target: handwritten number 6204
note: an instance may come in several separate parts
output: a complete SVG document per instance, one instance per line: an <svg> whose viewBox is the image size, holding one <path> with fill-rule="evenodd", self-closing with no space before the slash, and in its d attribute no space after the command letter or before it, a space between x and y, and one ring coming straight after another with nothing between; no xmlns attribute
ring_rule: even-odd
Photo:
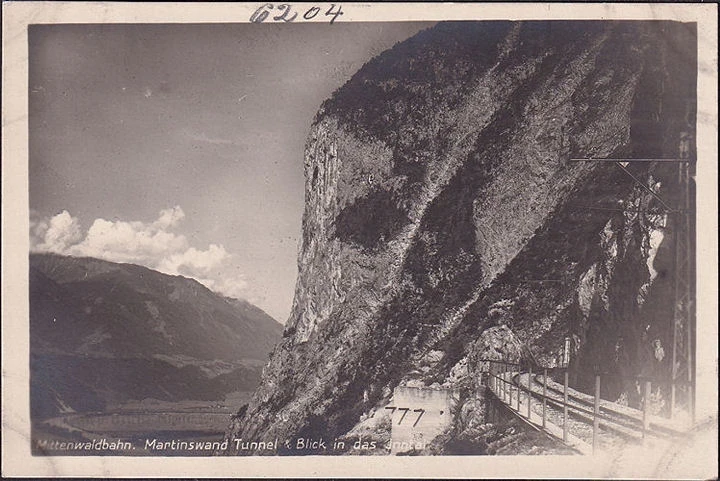
<svg viewBox="0 0 720 481"><path fill-rule="evenodd" d="M298 16L297 12L292 12L291 16L292 5L288 4L280 4L276 7L270 3L266 3L261 6L250 16L250 23L262 23L267 19L271 11L275 9L279 10L281 13L272 17L273 21L293 22ZM338 17L344 14L341 5L337 5L332 3L324 15L331 17L329 24L333 24ZM303 13L302 19L311 20L317 16L320 12L321 8L317 6L313 6Z"/></svg>

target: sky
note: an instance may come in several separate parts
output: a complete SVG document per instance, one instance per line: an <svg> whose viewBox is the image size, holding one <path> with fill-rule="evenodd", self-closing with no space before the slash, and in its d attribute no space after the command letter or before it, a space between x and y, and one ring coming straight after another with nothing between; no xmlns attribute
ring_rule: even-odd
<svg viewBox="0 0 720 481"><path fill-rule="evenodd" d="M297 272L297 257L304 204L303 149L313 116L321 104L370 58L427 27L430 23L305 24L178 24L32 25L29 32L29 183L32 251L96 257L112 261L136 263L168 273L192 277L221 294L248 299L284 324L289 315Z"/></svg>

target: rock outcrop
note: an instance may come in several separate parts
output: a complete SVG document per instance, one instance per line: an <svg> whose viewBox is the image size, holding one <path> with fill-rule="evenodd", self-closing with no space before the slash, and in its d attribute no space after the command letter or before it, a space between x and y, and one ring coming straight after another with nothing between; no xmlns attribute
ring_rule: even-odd
<svg viewBox="0 0 720 481"><path fill-rule="evenodd" d="M248 439L281 438L319 434L329 437L346 434L370 411L386 404L395 386L408 382L464 388L477 374L477 360L486 356L510 358L528 354L544 365L557 364L567 336L572 339L574 383L582 385L584 375L602 363L605 370L627 374L667 368L667 363L645 355L651 341L670 342L673 218L654 196L676 202L676 165L659 163L627 164L570 161L576 158L676 157L681 131L693 135L695 83L695 33L693 25L668 22L466 22L438 24L373 59L319 108L305 148L306 203L296 291L291 317L252 401L234 419L227 435ZM620 384L606 387L618 396L632 387Z"/></svg>

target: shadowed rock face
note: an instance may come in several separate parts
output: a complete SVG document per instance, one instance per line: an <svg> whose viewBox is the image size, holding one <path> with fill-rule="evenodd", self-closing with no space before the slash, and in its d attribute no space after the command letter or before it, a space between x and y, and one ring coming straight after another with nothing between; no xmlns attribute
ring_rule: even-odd
<svg viewBox="0 0 720 481"><path fill-rule="evenodd" d="M373 59L319 108L305 148L306 203L295 300L282 342L275 351L252 402L233 423L228 434L249 439L315 434L341 435L353 427L363 413L386 402L394 387L409 380L459 387L472 384L476 360L490 353L508 358L527 351L543 364L557 363L566 336L573 337L573 368L578 378L602 360L609 371L639 374L650 362L639 354L652 337L669 346L671 235L674 219L663 214L656 201L616 165L568 161L572 158L676 156L680 130L694 132L695 27L667 22L461 22L436 25ZM675 167L669 164L630 164L629 173L673 202ZM616 210L624 206L649 213L625 214ZM625 386L607 387L619 395Z"/></svg>

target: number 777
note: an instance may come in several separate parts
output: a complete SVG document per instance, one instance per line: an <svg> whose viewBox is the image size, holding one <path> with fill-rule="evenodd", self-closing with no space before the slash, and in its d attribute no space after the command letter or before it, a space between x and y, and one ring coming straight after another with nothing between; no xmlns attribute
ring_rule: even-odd
<svg viewBox="0 0 720 481"><path fill-rule="evenodd" d="M404 411L398 422L398 425L401 425L408 412L412 409L408 408L400 408L389 406L384 408L391 411L391 418L395 411L395 410ZM424 414L426 410L422 409L416 409L412 412L419 413L414 423L413 422L413 427L417 426L417 425Z"/></svg>

